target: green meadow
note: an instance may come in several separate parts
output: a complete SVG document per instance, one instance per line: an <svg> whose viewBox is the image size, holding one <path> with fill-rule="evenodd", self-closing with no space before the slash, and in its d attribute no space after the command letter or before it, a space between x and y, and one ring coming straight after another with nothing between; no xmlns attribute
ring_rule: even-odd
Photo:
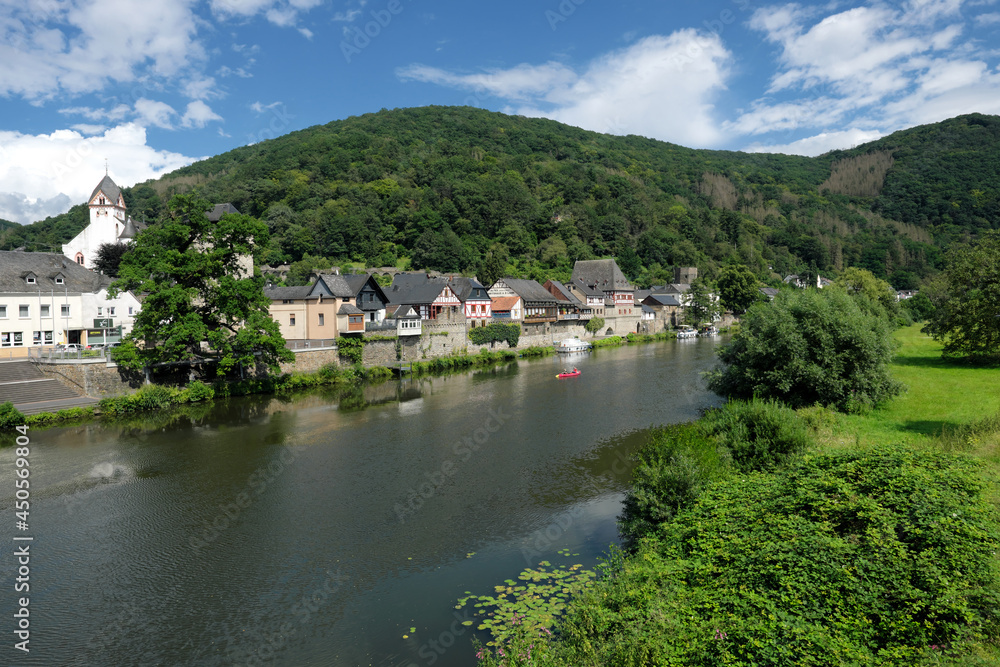
<svg viewBox="0 0 1000 667"><path fill-rule="evenodd" d="M801 411L816 429L816 446L821 450L832 450L856 446L865 447L889 443L905 443L916 447L950 451L964 451L986 461L994 472L1000 471L1000 368L972 366L959 360L942 359L941 345L922 332L918 324L895 331L895 337L900 345L893 366L893 375L908 387L904 394L867 414L848 415L812 408Z"/></svg>

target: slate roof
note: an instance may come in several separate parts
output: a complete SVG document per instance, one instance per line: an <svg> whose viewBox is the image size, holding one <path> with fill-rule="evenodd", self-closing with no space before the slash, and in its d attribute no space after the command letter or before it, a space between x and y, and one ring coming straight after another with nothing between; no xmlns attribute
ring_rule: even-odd
<svg viewBox="0 0 1000 667"><path fill-rule="evenodd" d="M572 281L573 286L578 289L587 297L598 297L603 299L605 295L603 291L599 289L586 284L582 279L579 278Z"/></svg>
<svg viewBox="0 0 1000 667"><path fill-rule="evenodd" d="M117 238L125 240L133 239L140 231L147 226L135 222L131 217L127 217L125 224L122 231Z"/></svg>
<svg viewBox="0 0 1000 667"><path fill-rule="evenodd" d="M103 192L112 205L117 205L122 192L119 187L107 174L95 188L87 202L90 203L99 192Z"/></svg>
<svg viewBox="0 0 1000 667"><path fill-rule="evenodd" d="M558 280L551 279L547 282L555 289L558 294L553 296L555 296L557 300L567 301L576 306L583 306L584 304L570 291L568 287Z"/></svg>
<svg viewBox="0 0 1000 667"><path fill-rule="evenodd" d="M317 294L322 293L322 289L318 289L321 281L326 288L332 296L340 298L353 298L356 293L352 288L344 276L335 274L324 274L319 276L311 289L311 294Z"/></svg>
<svg viewBox="0 0 1000 667"><path fill-rule="evenodd" d="M540 302L553 305L558 305L558 300L546 290L536 280L525 279L503 278L504 283L526 302Z"/></svg>
<svg viewBox="0 0 1000 667"><path fill-rule="evenodd" d="M614 259L604 259L602 260L579 260L575 262L572 277L573 281L581 280L588 285L606 291L618 290L627 291L634 289L622 273Z"/></svg>
<svg viewBox="0 0 1000 667"><path fill-rule="evenodd" d="M413 306L406 305L402 305L397 308L395 316L396 319L420 319L420 315L414 310Z"/></svg>
<svg viewBox="0 0 1000 667"><path fill-rule="evenodd" d="M394 276L392 287L385 293L390 303L397 304L430 304L441 294L442 290L449 286L444 281L432 281L423 273L401 273Z"/></svg>
<svg viewBox="0 0 1000 667"><path fill-rule="evenodd" d="M213 209L212 209L205 214L210 222L218 222L223 215L231 213L235 214L239 214L239 211L230 203L224 203L222 204L216 204Z"/></svg>
<svg viewBox="0 0 1000 667"><path fill-rule="evenodd" d="M464 303L471 299L481 301L489 301L490 297L487 292L485 287L479 281L474 278L460 277L453 277L447 280L447 284L453 289L461 302Z"/></svg>
<svg viewBox="0 0 1000 667"><path fill-rule="evenodd" d="M768 287L759 288L759 291L766 296L771 299L777 296L780 290L776 288Z"/></svg>
<svg viewBox="0 0 1000 667"><path fill-rule="evenodd" d="M111 278L85 268L62 255L57 253L43 253L16 251L0 251L0 293L33 293L50 291L80 293L88 292L95 293L112 282ZM36 284L27 284L24 277L30 273L35 275ZM63 277L64 284L56 284L55 279L60 273Z"/></svg>
<svg viewBox="0 0 1000 667"><path fill-rule="evenodd" d="M674 295L666 294L651 294L641 301L643 304L653 306L680 306L682 305L678 299Z"/></svg>
<svg viewBox="0 0 1000 667"><path fill-rule="evenodd" d="M341 305L338 311L338 314L356 315L360 314L364 314L362 310L352 304L346 303Z"/></svg>
<svg viewBox="0 0 1000 667"><path fill-rule="evenodd" d="M278 300L291 300L306 299L310 297L313 286L308 284L307 286L273 287L265 288L264 292L267 297L273 301Z"/></svg>

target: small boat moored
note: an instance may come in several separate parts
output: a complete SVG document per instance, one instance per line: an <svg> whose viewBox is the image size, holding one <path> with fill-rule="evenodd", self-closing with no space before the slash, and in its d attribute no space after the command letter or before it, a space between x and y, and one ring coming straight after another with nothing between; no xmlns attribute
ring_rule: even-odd
<svg viewBox="0 0 1000 667"><path fill-rule="evenodd" d="M678 330L676 335L678 339L684 339L693 338L697 336L697 332L693 327L684 326Z"/></svg>
<svg viewBox="0 0 1000 667"><path fill-rule="evenodd" d="M569 339L565 339L554 345L556 352L561 352L565 353L572 352L578 352L590 350L593 346L589 343L576 338L571 338Z"/></svg>

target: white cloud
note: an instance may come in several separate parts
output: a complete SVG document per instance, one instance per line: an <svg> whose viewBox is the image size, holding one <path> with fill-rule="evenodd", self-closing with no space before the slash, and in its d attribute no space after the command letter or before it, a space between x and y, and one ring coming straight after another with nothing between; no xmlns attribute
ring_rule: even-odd
<svg viewBox="0 0 1000 667"><path fill-rule="evenodd" d="M201 128L205 127L210 121L223 121L222 117L217 114L206 104L198 99L189 103L181 120L181 125L188 128L192 127Z"/></svg>
<svg viewBox="0 0 1000 667"><path fill-rule="evenodd" d="M879 3L826 15L791 4L757 9L748 24L779 48L776 70L766 97L758 99L726 126L731 131L749 134L814 130L849 125L853 128L842 132L823 132L795 142L765 146L761 149L813 154L855 143L869 132L886 132L927 122L934 122L973 111L991 113L1000 106L1000 79L986 62L991 55L975 42L962 38L968 27L962 15L962 0L911 0L897 10Z"/></svg>
<svg viewBox="0 0 1000 667"><path fill-rule="evenodd" d="M723 46L718 36L701 34L693 30L682 30L667 36L650 36L628 47L599 57L580 70L555 62L538 65L523 64L507 69L497 69L478 74L457 74L416 64L396 71L401 79L427 82L475 91L476 95L485 94L502 98L514 104L505 111L534 116L543 116L588 129L619 134L633 133L694 146L716 146L723 138L715 120L714 96L725 87L732 56Z"/></svg>
<svg viewBox="0 0 1000 667"><path fill-rule="evenodd" d="M975 19L976 23L981 26L988 26L1000 24L1000 13L986 13L978 15Z"/></svg>
<svg viewBox="0 0 1000 667"><path fill-rule="evenodd" d="M103 176L107 158L112 178L123 187L157 177L200 159L155 149L147 145L145 128L129 123L106 130L100 136L87 136L75 130L59 130L50 134L28 135L0 130L0 180L4 189L0 194L0 218L27 223L65 212L72 205L85 202L90 193Z"/></svg>
<svg viewBox="0 0 1000 667"><path fill-rule="evenodd" d="M172 117L176 115L176 111L169 105L162 102L142 98L136 101L135 111L142 126L151 125L165 129L173 129Z"/></svg>
<svg viewBox="0 0 1000 667"><path fill-rule="evenodd" d="M50 99L61 93L80 94L102 89L111 82L122 83L136 81L144 71L162 77L175 76L193 63L202 61L206 54L196 38L197 24L192 10L193 0L161 0L144 4L141 11L120 0L71 0L57 3L44 0L25 0L19 3L4 3L8 15L1 27L4 37L0 44L0 95L16 95L37 103Z"/></svg>
<svg viewBox="0 0 1000 667"><path fill-rule="evenodd" d="M269 22L280 27L296 27L300 14L308 11L322 4L323 0L211 0L209 4L212 10L217 16L246 19L262 14ZM311 32L306 29L299 29L307 38L311 36Z"/></svg>
<svg viewBox="0 0 1000 667"><path fill-rule="evenodd" d="M821 155L831 150L848 148L878 139L884 136L880 131L872 130L851 129L842 131L825 132L785 144L753 144L743 149L748 152L771 153L776 153L811 156Z"/></svg>

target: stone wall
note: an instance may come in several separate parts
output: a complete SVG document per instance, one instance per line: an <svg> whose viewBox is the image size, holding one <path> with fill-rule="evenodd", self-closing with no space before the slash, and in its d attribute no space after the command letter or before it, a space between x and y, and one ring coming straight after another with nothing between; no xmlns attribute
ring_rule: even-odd
<svg viewBox="0 0 1000 667"><path fill-rule="evenodd" d="M317 348L292 350L295 356L294 363L281 363L281 371L286 373L291 372L315 372L325 365L332 363L339 366L341 364L337 348L335 347L328 347L324 348Z"/></svg>
<svg viewBox="0 0 1000 667"><path fill-rule="evenodd" d="M53 363L40 362L35 365L47 377L52 378L88 397L99 398L130 393L142 386L143 380L141 375L120 371L117 365L109 365L105 360L87 360Z"/></svg>

